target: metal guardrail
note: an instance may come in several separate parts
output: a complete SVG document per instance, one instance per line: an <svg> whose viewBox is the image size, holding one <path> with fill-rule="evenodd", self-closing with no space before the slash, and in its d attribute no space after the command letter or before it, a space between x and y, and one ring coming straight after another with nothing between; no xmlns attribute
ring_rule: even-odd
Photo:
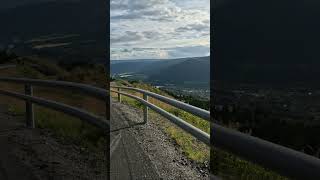
<svg viewBox="0 0 320 180"><path fill-rule="evenodd" d="M282 175L296 179L320 180L320 160L314 157L292 149L288 148L266 141L262 139L251 136L231 129L226 128L214 123L211 123L211 131L213 135L213 142L214 147L217 147L225 150L245 159L277 172Z"/></svg>
<svg viewBox="0 0 320 180"><path fill-rule="evenodd" d="M155 93L140 89L131 87L113 86L111 86L112 88L123 89L131 90L142 93L143 95L152 97L166 103L178 108L179 108L187 112L191 113L208 121L210 121L210 112L202 109L183 102L172 99Z"/></svg>
<svg viewBox="0 0 320 180"><path fill-rule="evenodd" d="M128 87L112 86L110 87L113 88L117 88L118 90L119 91L111 90L110 91L118 94L118 101L122 102L121 101L121 95L127 96L134 99L138 101L144 105L144 122L147 122L148 118L148 108L152 109L153 110L168 119L172 122L179 126L181 128L188 132L201 141L208 145L210 145L210 136L209 134L190 124L180 118L175 116L168 112L153 104L149 102L148 101L148 96L152 97L159 100L169 104L173 106L191 113L200 117L204 117L205 120L209 121L210 119L210 112L193 106L176 100L171 99L167 97L163 96L147 91L140 89ZM139 97L123 92L121 92L121 89L133 90L137 92L139 92L143 94L143 99Z"/></svg>
<svg viewBox="0 0 320 180"><path fill-rule="evenodd" d="M95 87L89 85L78 83L63 81L43 80L36 79L18 78L4 77L0 77L0 81L3 82L8 82L22 84L26 84L34 86L47 87L52 87L67 88L65 89L80 91L87 94L94 96L98 98L102 98L102 100L108 101L108 94L107 96L108 91L104 89Z"/></svg>
<svg viewBox="0 0 320 180"><path fill-rule="evenodd" d="M296 179L320 180L320 160L314 157L292 149L288 148L251 136L219 125L211 121L210 125L210 129L212 133L213 143L214 147L220 148L247 160L258 164L264 167L275 171L282 175ZM206 111L184 103L150 92L140 89L130 87L112 86L110 88L117 88L118 91L112 90L110 91L118 94L118 100L121 101L121 94L137 100L145 105L145 109L148 107L159 113L199 139L209 145L210 143L210 136L197 128L185 122L181 119L148 102L146 97L149 96L169 104L173 106L203 118L204 119L210 121L210 112ZM132 95L127 93L121 92L121 89L131 90L142 93L144 97L144 99ZM147 117L145 113L144 117ZM146 109L144 112L147 113Z"/></svg>
<svg viewBox="0 0 320 180"><path fill-rule="evenodd" d="M0 82L5 82L16 83L25 85L25 94L16 93L4 90L0 90L0 94L6 95L26 101L26 123L28 127L33 128L35 127L34 118L33 103L53 109L76 117L104 130L109 131L110 125L108 121L100 117L94 115L86 111L68 105L45 99L33 96L33 86L50 87L56 87L75 90L80 91L95 97L109 103L108 92L107 90L95 87L88 85L78 83L61 81L45 80L39 80L22 78L18 78L0 77Z"/></svg>

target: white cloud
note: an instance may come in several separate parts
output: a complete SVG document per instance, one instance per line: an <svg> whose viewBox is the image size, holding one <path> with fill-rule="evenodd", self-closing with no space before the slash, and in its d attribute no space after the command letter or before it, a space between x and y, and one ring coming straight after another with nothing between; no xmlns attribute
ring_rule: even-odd
<svg viewBox="0 0 320 180"><path fill-rule="evenodd" d="M192 54L178 52L181 51L180 47L185 47L197 49L196 47L200 46L207 47L205 52L200 51L204 56L208 54L209 41L210 37L209 30L210 30L209 11L210 0L124 0L111 0L111 47L113 50L111 56L112 58L121 59L140 59L145 57L149 58L174 58L188 56L192 56ZM138 52L137 48L144 49L139 51ZM127 49L127 51L123 51L123 49ZM178 53L173 53L175 51Z"/></svg>
<svg viewBox="0 0 320 180"><path fill-rule="evenodd" d="M125 33L117 37L113 36L111 36L111 44L114 43L129 42L134 41L138 41L143 39L143 35L139 34L141 33L130 31L125 31Z"/></svg>

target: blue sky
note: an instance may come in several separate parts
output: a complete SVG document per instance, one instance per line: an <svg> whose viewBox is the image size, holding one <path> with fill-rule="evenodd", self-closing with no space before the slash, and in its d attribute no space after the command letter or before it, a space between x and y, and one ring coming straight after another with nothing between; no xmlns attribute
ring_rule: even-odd
<svg viewBox="0 0 320 180"><path fill-rule="evenodd" d="M164 59L190 57L205 56L209 56L210 50L210 0L111 0L111 17L110 21L111 29L110 39L111 43L111 60L126 59Z"/></svg>

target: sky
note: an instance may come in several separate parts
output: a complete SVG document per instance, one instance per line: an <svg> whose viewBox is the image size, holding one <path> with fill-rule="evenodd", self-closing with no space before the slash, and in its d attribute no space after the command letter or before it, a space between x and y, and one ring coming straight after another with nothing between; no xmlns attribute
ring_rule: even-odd
<svg viewBox="0 0 320 180"><path fill-rule="evenodd" d="M210 56L210 0L111 0L110 5L111 11L110 24L111 60L142 59L169 59L189 57Z"/></svg>

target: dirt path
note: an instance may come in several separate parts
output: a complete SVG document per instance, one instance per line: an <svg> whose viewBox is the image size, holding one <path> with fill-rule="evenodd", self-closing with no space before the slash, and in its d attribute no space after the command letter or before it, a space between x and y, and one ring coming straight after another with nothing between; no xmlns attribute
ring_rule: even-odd
<svg viewBox="0 0 320 180"><path fill-rule="evenodd" d="M146 124L141 125L137 124L143 122L142 118L143 116L141 111L137 109L131 107L114 101L112 101L112 116L122 118L116 118L126 121L124 128L126 128L126 132L131 135L130 139L126 142L133 142L140 146L141 151L135 152L147 157L148 161L144 160L149 167L153 169L158 176L152 179L173 179L196 180L200 179L205 180L209 179L209 175L208 168L200 166L191 162L183 155L179 149L165 133L159 128L159 124L155 124L156 119L150 121ZM115 129L111 123L111 129ZM135 146L133 143L131 147Z"/></svg>
<svg viewBox="0 0 320 180"><path fill-rule="evenodd" d="M140 180L146 179L147 180L154 180L161 179L158 174L154 166L148 156L146 155L136 139L129 126L128 122L124 116L118 112L122 111L113 107L112 105L111 112L111 137L110 135L111 143L110 149L111 157L111 167L110 172L111 180L129 180L133 179Z"/></svg>

